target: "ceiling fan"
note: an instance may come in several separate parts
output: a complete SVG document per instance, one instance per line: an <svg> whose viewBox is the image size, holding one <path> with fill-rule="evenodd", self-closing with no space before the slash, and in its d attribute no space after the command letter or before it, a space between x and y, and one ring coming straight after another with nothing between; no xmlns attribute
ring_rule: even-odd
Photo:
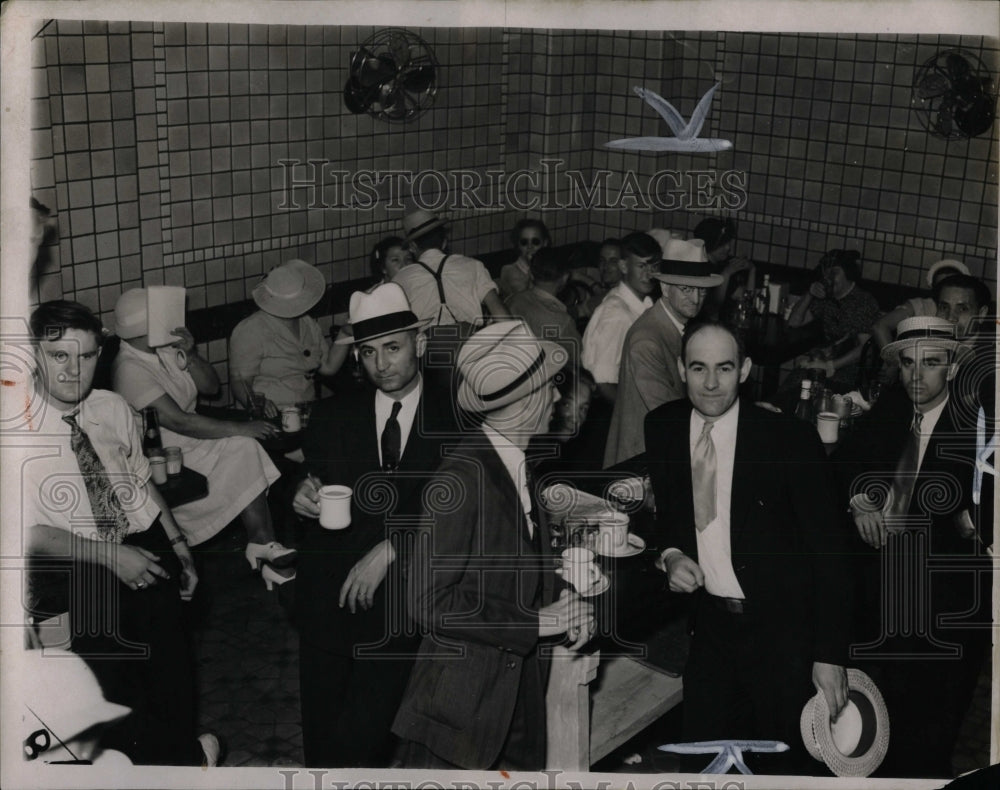
<svg viewBox="0 0 1000 790"><path fill-rule="evenodd" d="M351 57L348 79L344 89L344 104L354 114L366 113L377 119L392 123L412 121L424 113L434 103L437 87L438 61L428 44L412 32L399 28L388 28L378 31L368 38Z"/></svg>

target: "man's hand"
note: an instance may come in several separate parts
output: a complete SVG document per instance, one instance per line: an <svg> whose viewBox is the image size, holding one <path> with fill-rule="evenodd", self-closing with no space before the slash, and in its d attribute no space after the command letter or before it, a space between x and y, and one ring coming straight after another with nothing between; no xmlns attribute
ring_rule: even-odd
<svg viewBox="0 0 1000 790"><path fill-rule="evenodd" d="M296 490L292 504L293 510L297 515L307 518L318 519L320 514L319 499L318 492L322 482L312 475L308 475L306 479L301 482Z"/></svg>
<svg viewBox="0 0 1000 790"><path fill-rule="evenodd" d="M260 441L272 438L281 432L281 429L271 423L261 420L252 420L248 422L233 422L229 423L233 428L236 434L244 436Z"/></svg>
<svg viewBox="0 0 1000 790"><path fill-rule="evenodd" d="M596 621L593 615L593 607L589 602L585 601L575 592L564 588L558 600L544 607L539 610L539 636L544 637L565 633L572 642L567 648L572 651L576 651L590 640L596 630Z"/></svg>
<svg viewBox="0 0 1000 790"><path fill-rule="evenodd" d="M195 341L193 336L186 327L178 327L171 331L171 334L177 336L178 340L174 341L171 345L182 350L187 354L191 354L195 346Z"/></svg>
<svg viewBox="0 0 1000 790"><path fill-rule="evenodd" d="M375 546L351 568L341 588L339 598L339 607L344 608L345 602L353 615L359 605L364 610L370 609L373 603L374 594L384 579L389 566L396 559L396 553L389 540L383 540Z"/></svg>
<svg viewBox="0 0 1000 790"><path fill-rule="evenodd" d="M887 532L882 512L878 510L872 511L866 511L854 509L853 514L854 522L861 538L873 548L880 549L885 545Z"/></svg>
<svg viewBox="0 0 1000 790"><path fill-rule="evenodd" d="M181 599L187 601L191 600L198 582L198 578L190 550L186 543L180 542L173 546L174 551L178 558L181 565L180 588L180 595Z"/></svg>
<svg viewBox="0 0 1000 790"><path fill-rule="evenodd" d="M746 270L753 267L752 261L744 257L733 257L728 260L722 271L723 276L730 276L740 271Z"/></svg>
<svg viewBox="0 0 1000 790"><path fill-rule="evenodd" d="M830 713L831 722L836 721L848 700L848 683L846 670L842 666L820 662L813 662L812 677L815 688L824 694Z"/></svg>
<svg viewBox="0 0 1000 790"><path fill-rule="evenodd" d="M169 573L158 564L158 556L142 548L118 544L107 544L108 550L108 567L113 571L120 581L134 590L140 590L156 584L160 578L166 579L170 578Z"/></svg>
<svg viewBox="0 0 1000 790"><path fill-rule="evenodd" d="M698 564L692 559L681 552L671 552L657 562L657 567L667 573L670 591L692 593L704 585L705 578L704 573Z"/></svg>
<svg viewBox="0 0 1000 790"><path fill-rule="evenodd" d="M809 294L818 299L825 299L827 296L826 286L820 281L814 281L810 286L808 290Z"/></svg>

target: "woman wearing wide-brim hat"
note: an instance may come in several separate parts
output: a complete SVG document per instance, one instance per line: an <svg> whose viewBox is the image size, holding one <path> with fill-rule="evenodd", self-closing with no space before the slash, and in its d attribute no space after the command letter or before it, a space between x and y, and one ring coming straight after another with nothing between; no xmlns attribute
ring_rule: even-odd
<svg viewBox="0 0 1000 790"><path fill-rule="evenodd" d="M249 407L250 393L260 393L266 398L265 416L274 417L280 408L315 400L315 376L331 376L338 371L347 355L346 347L333 345L325 338L317 321L306 313L322 299L326 289L326 280L317 268L304 261L295 259L280 265L271 270L253 290L253 299L260 309L238 324L231 335L229 347L230 389L236 401Z"/></svg>

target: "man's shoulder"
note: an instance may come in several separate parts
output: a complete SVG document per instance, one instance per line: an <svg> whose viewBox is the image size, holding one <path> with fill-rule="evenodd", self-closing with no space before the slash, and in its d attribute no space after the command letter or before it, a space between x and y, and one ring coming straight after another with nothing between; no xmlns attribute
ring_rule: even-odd
<svg viewBox="0 0 1000 790"><path fill-rule="evenodd" d="M132 409L124 397L113 391L101 389L93 389L81 404L81 408L86 414L88 418L96 420L117 419L124 415L131 415Z"/></svg>
<svg viewBox="0 0 1000 790"><path fill-rule="evenodd" d="M649 411L646 418L647 422L661 422L665 423L674 422L689 418L693 407L691 402L686 398L678 400L669 401L660 405Z"/></svg>

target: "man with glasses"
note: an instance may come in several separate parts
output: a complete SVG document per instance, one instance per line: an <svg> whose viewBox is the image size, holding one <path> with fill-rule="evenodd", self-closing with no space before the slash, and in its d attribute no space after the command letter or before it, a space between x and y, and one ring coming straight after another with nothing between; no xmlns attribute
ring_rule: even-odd
<svg viewBox="0 0 1000 790"><path fill-rule="evenodd" d="M604 457L604 468L614 466L644 452L643 425L646 414L661 404L684 397L685 389L678 372L677 361L681 351L681 340L685 325L699 314L708 289L721 284L722 276L712 271L701 239L688 240L670 239L663 247L664 259L657 272L651 273L663 286L660 301L633 323L625 338L618 378L618 390Z"/></svg>

